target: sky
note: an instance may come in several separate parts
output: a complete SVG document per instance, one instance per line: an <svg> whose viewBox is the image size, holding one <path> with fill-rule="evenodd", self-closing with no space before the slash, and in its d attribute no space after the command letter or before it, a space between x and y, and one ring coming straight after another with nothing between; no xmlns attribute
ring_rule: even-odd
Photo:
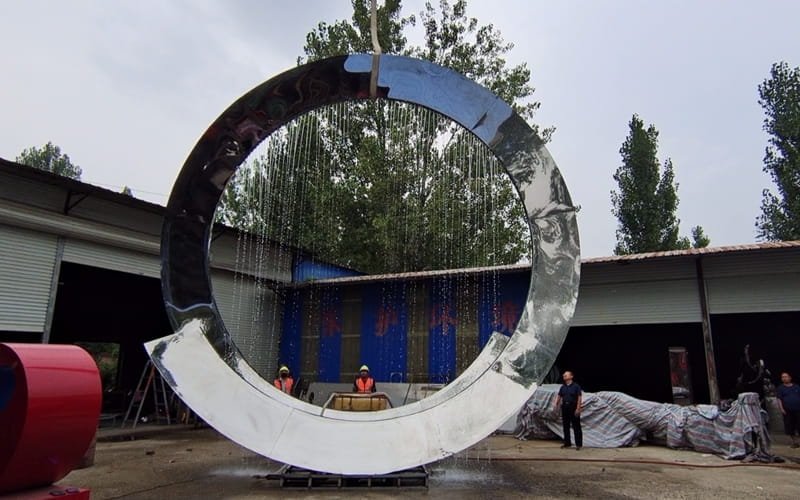
<svg viewBox="0 0 800 500"><path fill-rule="evenodd" d="M470 0L467 14L495 27L515 46L507 57L509 64L527 63L541 107L533 121L557 129L548 147L564 176L575 203L580 204L579 223L583 257L611 255L615 242L616 219L611 213L610 192L615 186L612 176L620 164L619 149L628 132L628 123L634 113L659 130L659 159L672 158L679 187L681 235L688 235L692 226L702 225L714 246L755 242L754 220L760 212L761 190L773 185L761 168L767 140L757 89L777 60L800 67L800 36L797 31L800 3L792 0L758 2L723 0L652 2L628 0L609 1ZM178 171L201 134L225 108L250 88L295 65L308 32L318 24L351 17L350 0L275 1L271 0L141 0L137 1L73 0L66 2L32 0L0 4L0 157L13 160L23 149L53 141L83 170L83 181L116 190L128 185L137 197L164 205ZM424 1L404 1L405 12L418 13ZM410 33L410 42L419 41L419 30Z"/></svg>

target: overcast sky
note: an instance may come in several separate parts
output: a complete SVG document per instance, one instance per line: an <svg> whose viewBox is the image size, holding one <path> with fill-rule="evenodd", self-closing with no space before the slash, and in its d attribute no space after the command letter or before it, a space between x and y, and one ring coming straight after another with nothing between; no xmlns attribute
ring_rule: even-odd
<svg viewBox="0 0 800 500"><path fill-rule="evenodd" d="M702 224L715 246L753 242L762 189L772 184L761 168L767 137L762 130L763 112L758 104L757 85L768 76L771 63L784 60L794 67L800 65L800 1L510 1L470 0L468 13L498 28L506 40L515 43L509 63L527 62L541 107L536 122L557 128L549 149L562 170L575 202L583 206L579 217L583 257L611 255L617 221L610 213L609 193L614 187L612 175L620 163L619 150L633 112L660 131L659 157L672 157L679 185L681 232L687 234L693 225ZM105 1L99 0L44 1L0 2L0 156L13 160L22 149L54 141L83 169L83 181L117 190L129 185L137 197L164 204L180 166L202 132L229 104L250 88L294 65L306 35L319 22L350 18L350 0ZM405 2L407 13L419 12L423 1Z"/></svg>

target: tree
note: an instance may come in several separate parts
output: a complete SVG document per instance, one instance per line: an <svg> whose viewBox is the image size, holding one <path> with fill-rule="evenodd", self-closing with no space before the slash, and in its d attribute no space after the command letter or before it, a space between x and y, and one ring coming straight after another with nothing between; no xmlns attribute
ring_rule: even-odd
<svg viewBox="0 0 800 500"><path fill-rule="evenodd" d="M121 194L122 194L133 197L133 192L131 188L128 186L126 185L122 187Z"/></svg>
<svg viewBox="0 0 800 500"><path fill-rule="evenodd" d="M696 226L691 229L692 237L692 248L703 248L707 247L710 243L710 239L706 236L702 227L700 226Z"/></svg>
<svg viewBox="0 0 800 500"><path fill-rule="evenodd" d="M431 111L396 102L377 100L330 107L304 115L265 141L266 152L242 166L224 194L217 215L223 222L308 250L320 258L371 273L392 272L515 263L528 254L527 226L513 187L487 149L468 132ZM524 64L508 68L503 56L512 48L492 25L481 26L475 18L466 17L466 1L442 1L436 9L429 2L419 16L426 33L423 47L409 46L403 32L416 23L416 16L403 17L399 0L388 0L378 10L378 36L383 52L417 56L447 66L486 86L513 105L520 114L530 119L539 105L531 100L530 72ZM307 35L302 63L337 55L371 51L369 0L353 0L352 20L319 25ZM553 130L545 129L538 132L546 140Z"/></svg>
<svg viewBox="0 0 800 500"><path fill-rule="evenodd" d="M617 255L689 248L691 244L688 238L679 238L679 220L676 213L679 202L672 161L668 159L664 162L662 171L657 155L658 132L652 124L645 129L643 122L635 113L629 123L629 133L620 150L622 164L616 171L613 177L618 184L618 191L611 191L612 213L618 218L617 243L614 251ZM704 246L710 243L701 226L693 228L694 244Z"/></svg>
<svg viewBox="0 0 800 500"><path fill-rule="evenodd" d="M758 88L760 97L759 102L766 114L763 127L770 136L764 159L763 171L769 174L777 188L777 194L765 188L762 193L761 215L756 219L757 237L763 240L800 240L800 67L790 68L786 62L773 63L770 76Z"/></svg>
<svg viewBox="0 0 800 500"><path fill-rule="evenodd" d="M23 150L16 160L19 163L27 165L37 169L78 180L80 180L82 173L82 169L78 166L73 164L68 155L62 153L60 147L49 142L41 148L33 147Z"/></svg>

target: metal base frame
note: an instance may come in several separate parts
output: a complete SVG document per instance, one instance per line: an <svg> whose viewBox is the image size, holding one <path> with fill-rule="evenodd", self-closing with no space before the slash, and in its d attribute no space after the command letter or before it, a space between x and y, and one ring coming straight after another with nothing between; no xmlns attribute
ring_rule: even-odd
<svg viewBox="0 0 800 500"><path fill-rule="evenodd" d="M317 472L285 464L278 472L266 475L266 480L279 480L281 488L302 488L306 489L321 488L371 488L375 487L384 488L428 488L429 473L425 467L421 466L401 471L377 475L348 475Z"/></svg>

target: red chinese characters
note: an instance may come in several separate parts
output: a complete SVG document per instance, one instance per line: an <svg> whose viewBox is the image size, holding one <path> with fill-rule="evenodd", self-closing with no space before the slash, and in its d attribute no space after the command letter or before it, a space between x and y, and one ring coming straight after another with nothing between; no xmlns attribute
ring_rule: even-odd
<svg viewBox="0 0 800 500"><path fill-rule="evenodd" d="M441 335L448 335L450 332L450 327L457 328L457 317L452 309L451 304L438 304L433 306L431 312L431 316L429 324L429 329L434 329L441 326Z"/></svg>
<svg viewBox="0 0 800 500"><path fill-rule="evenodd" d="M390 328L398 324L398 315L396 310L390 305L381 305L377 312L375 330L375 336L380 337L384 336L389 332Z"/></svg>
<svg viewBox="0 0 800 500"><path fill-rule="evenodd" d="M322 310L320 319L321 325L321 334L325 337L331 337L342 331L341 323L336 310L332 308Z"/></svg>
<svg viewBox="0 0 800 500"><path fill-rule="evenodd" d="M521 315L521 307L510 300L507 300L494 307L493 312L493 321L492 326L496 328L497 331L508 335L512 334L518 322Z"/></svg>

